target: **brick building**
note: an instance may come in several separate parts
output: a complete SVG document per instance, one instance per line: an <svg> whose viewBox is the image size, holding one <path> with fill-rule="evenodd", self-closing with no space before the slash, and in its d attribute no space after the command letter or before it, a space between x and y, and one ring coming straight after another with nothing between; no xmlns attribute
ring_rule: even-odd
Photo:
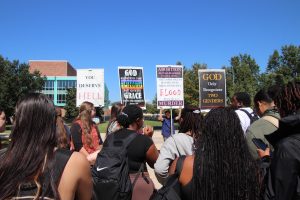
<svg viewBox="0 0 300 200"><path fill-rule="evenodd" d="M35 71L40 71L41 75L46 77L45 85L44 86L42 92L52 99L55 105L63 107L66 103L66 96L68 88L76 88L76 71L68 61L64 61L34 60L29 60L29 70L31 73Z"/></svg>
<svg viewBox="0 0 300 200"><path fill-rule="evenodd" d="M30 60L29 63L30 68L30 72L38 71L40 72L42 76L76 76L76 71L71 64L67 61L52 61L34 60Z"/></svg>

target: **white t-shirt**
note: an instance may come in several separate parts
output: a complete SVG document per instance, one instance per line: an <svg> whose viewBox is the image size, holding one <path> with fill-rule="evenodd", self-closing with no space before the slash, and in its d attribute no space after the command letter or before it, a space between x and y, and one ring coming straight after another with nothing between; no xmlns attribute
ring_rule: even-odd
<svg viewBox="0 0 300 200"><path fill-rule="evenodd" d="M249 117L245 112L238 109L234 112L236 112L240 120L240 123L244 133L245 134L247 130L250 125L251 121ZM247 111L251 114L253 113L253 110L249 107L242 107L244 108L240 108Z"/></svg>

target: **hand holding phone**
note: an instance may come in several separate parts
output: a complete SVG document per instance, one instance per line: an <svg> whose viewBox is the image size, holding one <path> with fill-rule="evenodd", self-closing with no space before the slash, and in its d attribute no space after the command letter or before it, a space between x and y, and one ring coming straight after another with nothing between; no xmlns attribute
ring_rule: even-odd
<svg viewBox="0 0 300 200"><path fill-rule="evenodd" d="M264 141L258 138L253 138L252 141L258 149L262 149L264 152L268 146L268 145L263 142Z"/></svg>

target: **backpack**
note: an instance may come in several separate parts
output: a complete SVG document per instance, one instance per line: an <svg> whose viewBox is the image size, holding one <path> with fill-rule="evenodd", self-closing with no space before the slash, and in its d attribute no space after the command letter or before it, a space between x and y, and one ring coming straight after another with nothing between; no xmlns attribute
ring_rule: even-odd
<svg viewBox="0 0 300 200"><path fill-rule="evenodd" d="M184 155L185 156L180 156L178 160L177 161L175 173L169 177L168 178L164 186L160 189L154 192L150 198L150 200L181 200L181 186L179 182L179 177L181 173L183 165L184 160L186 156Z"/></svg>
<svg viewBox="0 0 300 200"><path fill-rule="evenodd" d="M131 182L129 175L129 167L128 162L127 149L129 145L137 135L137 133L132 133L127 137L123 139L116 139L114 134L109 135L106 140L108 146L104 146L98 155L95 163L92 169L93 187L93 199L102 200L130 200L132 195L132 191L133 185Z"/></svg>
<svg viewBox="0 0 300 200"><path fill-rule="evenodd" d="M244 112L245 113L246 113L250 120L250 124L251 124L255 121L259 119L258 115L255 113L254 112L250 113L246 110L244 109L239 109L239 110Z"/></svg>

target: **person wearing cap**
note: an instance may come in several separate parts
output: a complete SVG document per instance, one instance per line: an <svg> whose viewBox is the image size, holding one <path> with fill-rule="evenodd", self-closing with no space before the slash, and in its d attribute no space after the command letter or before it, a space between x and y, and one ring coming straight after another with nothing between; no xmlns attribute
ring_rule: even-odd
<svg viewBox="0 0 300 200"><path fill-rule="evenodd" d="M171 136L171 126L172 128L172 134L175 134L174 119L171 120L171 114L169 110L166 110L164 114L166 115L164 116L162 116L163 111L162 107L160 110L160 114L159 115L158 120L162 122L162 135L164 139L164 141L169 137ZM175 120L179 120L181 115L181 109L179 109L179 113Z"/></svg>

